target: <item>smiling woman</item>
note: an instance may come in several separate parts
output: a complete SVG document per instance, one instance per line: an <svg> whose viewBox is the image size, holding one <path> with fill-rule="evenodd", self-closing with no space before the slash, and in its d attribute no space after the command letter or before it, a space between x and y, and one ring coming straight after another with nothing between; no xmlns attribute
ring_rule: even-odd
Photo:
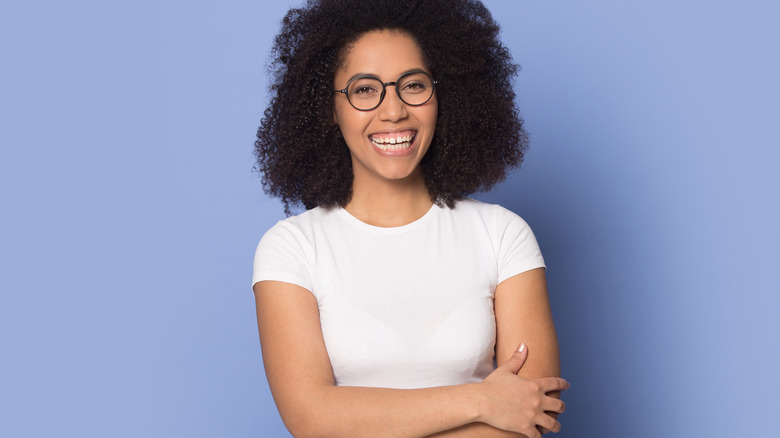
<svg viewBox="0 0 780 438"><path fill-rule="evenodd" d="M334 81L336 87L344 86L347 91L343 98L335 99L334 118L350 151L354 178L352 200L363 197L368 198L384 185L385 180L411 180L408 185L425 189L419 165L431 144L436 128L438 105L430 75L426 72L423 56L418 46L409 35L397 31L381 30L367 33L351 45L342 67L336 71ZM412 105L401 99L404 95L420 99L420 103ZM380 81L392 78L400 78L389 86ZM395 87L395 93L388 93L384 90L387 86ZM420 195L429 203L426 189ZM369 109L355 111L361 104Z"/></svg>
<svg viewBox="0 0 780 438"><path fill-rule="evenodd" d="M290 204L301 203L310 210L280 222L265 234L257 248L253 281L266 376L283 421L294 436L539 436L541 432L561 430L555 416L565 409L557 395L569 385L559 377L557 343L548 300L542 254L527 223L509 210L464 198L468 193L490 187L522 160L526 137L516 111L509 81L516 69L497 38L498 28L480 2L460 0L372 2L321 0L289 12L275 46L277 72L273 89L276 93L258 132L257 152L266 190Z"/></svg>

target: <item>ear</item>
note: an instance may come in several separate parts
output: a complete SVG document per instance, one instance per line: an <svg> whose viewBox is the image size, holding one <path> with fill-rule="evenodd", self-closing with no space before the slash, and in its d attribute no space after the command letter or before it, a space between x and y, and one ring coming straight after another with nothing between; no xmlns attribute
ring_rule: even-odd
<svg viewBox="0 0 780 438"><path fill-rule="evenodd" d="M332 112L333 122L336 125L340 124L339 123L338 117L336 112L335 107Z"/></svg>

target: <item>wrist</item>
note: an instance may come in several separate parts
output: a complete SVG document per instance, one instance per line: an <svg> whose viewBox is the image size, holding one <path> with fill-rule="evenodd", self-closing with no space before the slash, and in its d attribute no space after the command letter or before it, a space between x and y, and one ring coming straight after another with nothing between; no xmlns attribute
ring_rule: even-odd
<svg viewBox="0 0 780 438"><path fill-rule="evenodd" d="M481 383L470 383L465 385L468 392L467 405L468 408L467 415L469 422L485 422L485 418L487 417L487 396L485 391L484 384L480 382Z"/></svg>

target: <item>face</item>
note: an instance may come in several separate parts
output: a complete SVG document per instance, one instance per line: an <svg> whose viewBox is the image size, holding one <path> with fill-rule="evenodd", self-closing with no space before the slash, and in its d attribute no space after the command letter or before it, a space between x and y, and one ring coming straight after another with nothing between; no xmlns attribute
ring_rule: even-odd
<svg viewBox="0 0 780 438"><path fill-rule="evenodd" d="M353 164L354 184L419 178L419 164L431 144L436 125L438 107L436 94L426 103L419 106L408 105L399 98L394 85L387 85L384 99L377 108L367 111L361 111L354 108L342 92L335 95L334 117L350 150ZM344 89L354 76L372 75L384 82L393 82L409 71L422 70L430 74L424 63L422 53L414 41L405 34L383 30L370 32L358 39L348 52L343 66L335 72L334 89Z"/></svg>

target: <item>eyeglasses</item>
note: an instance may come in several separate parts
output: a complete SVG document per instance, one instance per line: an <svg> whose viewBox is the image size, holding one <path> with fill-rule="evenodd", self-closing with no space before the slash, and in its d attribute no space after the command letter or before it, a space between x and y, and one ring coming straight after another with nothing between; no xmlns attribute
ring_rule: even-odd
<svg viewBox="0 0 780 438"><path fill-rule="evenodd" d="M383 82L375 76L367 75L355 77L349 81L346 88L332 91L345 94L350 104L356 109L362 111L369 111L378 107L384 99L386 91L386 86L394 85L396 93L405 104L412 106L419 106L425 104L432 98L437 81L433 80L429 74L421 70L414 70L403 75L393 82Z"/></svg>

